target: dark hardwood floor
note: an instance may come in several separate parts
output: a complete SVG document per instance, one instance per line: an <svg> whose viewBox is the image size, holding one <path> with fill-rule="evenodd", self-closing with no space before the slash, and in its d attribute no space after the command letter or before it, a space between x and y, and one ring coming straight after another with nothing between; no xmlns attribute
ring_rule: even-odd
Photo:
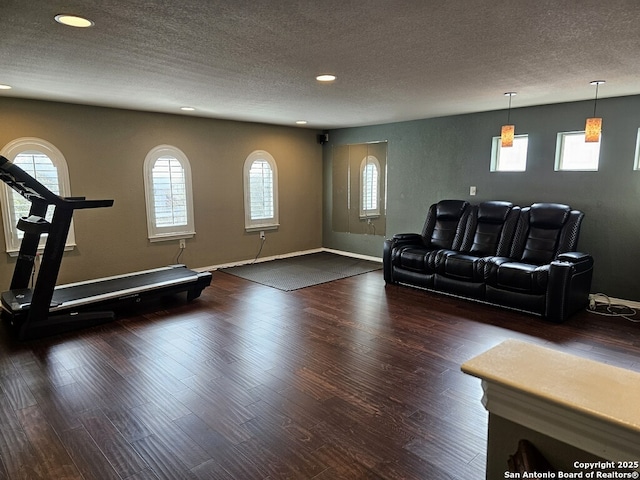
<svg viewBox="0 0 640 480"><path fill-rule="evenodd" d="M222 273L214 273L213 285L191 304L181 302L128 316L108 325L23 344L13 341L3 328L0 334L0 479L299 479L484 479L487 415L481 404L481 382L460 372L461 363L508 338L517 338L630 369L640 371L640 324L582 313L559 326L538 318L403 287L385 286L379 271L292 292L283 292Z"/></svg>

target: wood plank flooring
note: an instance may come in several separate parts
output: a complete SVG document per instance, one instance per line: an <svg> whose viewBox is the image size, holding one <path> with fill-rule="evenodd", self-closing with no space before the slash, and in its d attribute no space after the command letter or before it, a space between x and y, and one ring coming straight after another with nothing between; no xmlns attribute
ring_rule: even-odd
<svg viewBox="0 0 640 480"><path fill-rule="evenodd" d="M559 326L538 318L403 287L385 286L380 271L286 293L222 273L215 273L212 286L191 304L180 302L130 314L105 326L23 344L13 341L3 328L0 332L0 479L244 479L438 479L484 479L487 414L482 406L480 381L460 373L460 364L509 337L529 341L640 372L640 324L582 313Z"/></svg>

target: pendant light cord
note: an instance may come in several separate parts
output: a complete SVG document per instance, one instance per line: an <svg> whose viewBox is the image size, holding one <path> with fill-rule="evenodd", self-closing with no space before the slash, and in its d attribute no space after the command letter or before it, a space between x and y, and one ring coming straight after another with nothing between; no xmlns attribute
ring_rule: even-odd
<svg viewBox="0 0 640 480"><path fill-rule="evenodd" d="M516 92L506 92L504 95L509 97L508 114L507 120L507 124L510 124L510 115L512 103L512 99L515 94L516 96Z"/></svg>
<svg viewBox="0 0 640 480"><path fill-rule="evenodd" d="M598 101L599 86L600 84L604 84L606 82L603 80L595 80L589 83L594 86L595 84L596 88L594 103L594 108L593 117L595 118L596 117L597 99Z"/></svg>

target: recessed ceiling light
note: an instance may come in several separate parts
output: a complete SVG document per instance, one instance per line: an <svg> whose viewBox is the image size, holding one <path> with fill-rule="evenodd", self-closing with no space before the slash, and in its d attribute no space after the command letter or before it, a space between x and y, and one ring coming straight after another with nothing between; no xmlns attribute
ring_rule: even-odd
<svg viewBox="0 0 640 480"><path fill-rule="evenodd" d="M337 77L335 75L329 74L328 74L317 75L316 80L317 80L321 82L330 82L335 81Z"/></svg>
<svg viewBox="0 0 640 480"><path fill-rule="evenodd" d="M185 106L180 108L183 111L194 111L197 110L193 107Z"/></svg>
<svg viewBox="0 0 640 480"><path fill-rule="evenodd" d="M9 90L13 88L9 85L4 84L0 84L0 90Z"/></svg>
<svg viewBox="0 0 640 480"><path fill-rule="evenodd" d="M81 28L85 28L95 26L94 22L86 18L73 15L61 14L55 16L55 20L59 23L69 26Z"/></svg>
<svg viewBox="0 0 640 480"><path fill-rule="evenodd" d="M302 125L306 125L308 122L305 120L299 120L295 122L297 123L295 124Z"/></svg>

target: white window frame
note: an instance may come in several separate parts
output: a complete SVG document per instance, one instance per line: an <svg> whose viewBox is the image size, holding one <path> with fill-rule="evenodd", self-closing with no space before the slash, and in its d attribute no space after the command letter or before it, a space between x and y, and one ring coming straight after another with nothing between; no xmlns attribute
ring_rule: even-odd
<svg viewBox="0 0 640 480"><path fill-rule="evenodd" d="M584 141L585 131L573 131L571 132L559 132L557 135L555 165L555 171L598 171L600 153L601 149L602 135L599 142L592 142L588 143ZM593 154L595 158L595 164L579 165L567 165L568 161L564 158L567 154L566 139L571 137L580 148L597 150L597 154Z"/></svg>
<svg viewBox="0 0 640 480"><path fill-rule="evenodd" d="M637 136L635 153L634 166L634 170L638 171L639 169L640 171L640 127L638 130Z"/></svg>
<svg viewBox="0 0 640 480"><path fill-rule="evenodd" d="M62 198L71 196L71 192L68 168L66 160L60 150L48 141L33 137L22 137L9 142L0 152L4 157L13 162L17 156L23 153L35 152L46 155L57 170L59 194ZM15 219L13 196L14 190L4 183L0 182L2 200L2 208L3 225L5 237L6 251L10 256L17 256L20 248L21 240ZM72 250L76 245L73 221L72 221L65 245L65 251ZM47 234L42 234L37 252L42 253L46 242Z"/></svg>
<svg viewBox="0 0 640 480"><path fill-rule="evenodd" d="M243 175L244 201L245 223L245 231L270 230L277 229L279 226L278 185L278 175L276 162L272 155L263 150L257 150L250 153L244 162ZM268 218L252 218L251 205L250 171L252 166L255 161L263 161L267 162L271 169L272 177L272 188L273 216Z"/></svg>
<svg viewBox="0 0 640 480"><path fill-rule="evenodd" d="M514 142L512 147L501 147L501 136L496 136L492 138L491 164L490 169L491 172L526 172L528 152L528 134L520 134L514 136ZM515 159L520 164L513 166L516 162L509 162L509 166L504 160L501 162L501 156L506 154L519 156Z"/></svg>
<svg viewBox="0 0 640 480"><path fill-rule="evenodd" d="M372 155L368 155L361 160L360 169L360 199L359 214L360 218L372 218L380 216L380 202L381 204L380 193L381 169L380 163L376 157ZM376 173L375 185L373 185L373 195L370 196L375 202L375 206L372 208L367 208L367 200L366 195L367 191L366 184L367 182L365 178L366 169L370 164L376 169Z"/></svg>
<svg viewBox="0 0 640 480"><path fill-rule="evenodd" d="M168 145L159 145L150 150L145 159L144 164L144 182L148 233L149 242L169 241L173 240L191 238L196 234L195 229L191 168L188 158L181 150L174 146ZM180 163L184 173L187 219L186 224L166 226L157 226L154 197L153 180L153 169L158 159L168 156L174 158Z"/></svg>

